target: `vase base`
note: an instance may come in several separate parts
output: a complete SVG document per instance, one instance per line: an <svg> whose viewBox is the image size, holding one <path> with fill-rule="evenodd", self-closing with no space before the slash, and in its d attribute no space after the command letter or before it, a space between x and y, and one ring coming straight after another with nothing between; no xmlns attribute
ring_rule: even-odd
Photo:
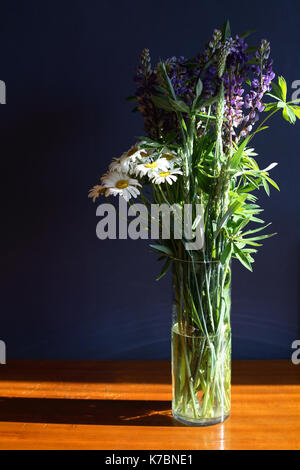
<svg viewBox="0 0 300 470"><path fill-rule="evenodd" d="M230 417L230 412L227 413L221 416L213 418L191 418L184 416L180 415L173 411L172 413L174 418L178 421L186 425L191 426L199 426L197 427L205 426L210 426L222 423L223 422Z"/></svg>

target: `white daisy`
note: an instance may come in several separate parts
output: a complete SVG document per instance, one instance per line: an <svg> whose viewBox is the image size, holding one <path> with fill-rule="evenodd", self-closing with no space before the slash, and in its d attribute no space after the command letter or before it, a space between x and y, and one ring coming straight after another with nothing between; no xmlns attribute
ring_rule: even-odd
<svg viewBox="0 0 300 470"><path fill-rule="evenodd" d="M154 161L148 161L145 163L141 163L137 164L134 170L136 175L140 175L142 177L146 175L150 176L154 173L158 171L166 171L170 168L169 162L165 159L160 158Z"/></svg>
<svg viewBox="0 0 300 470"><path fill-rule="evenodd" d="M100 185L96 185L91 189L89 191L88 197L93 199L93 202L95 202L95 199L99 197L104 191L104 187Z"/></svg>
<svg viewBox="0 0 300 470"><path fill-rule="evenodd" d="M111 171L102 177L102 183L104 188L106 188L105 195L107 196L111 195L111 194L115 196L119 195L123 197L127 201L132 197L136 198L140 193L136 186L142 186L137 180L132 178L123 172L115 171Z"/></svg>
<svg viewBox="0 0 300 470"><path fill-rule="evenodd" d="M132 161L135 161L136 157L139 156L141 149L140 150L137 144L133 145L128 151L123 154L122 157L130 157Z"/></svg>
<svg viewBox="0 0 300 470"><path fill-rule="evenodd" d="M171 169L171 168L166 171L157 171L151 175L151 180L152 178L153 183L158 184L164 183L166 182L170 184L170 185L177 180L177 176L175 175L182 175L182 171L179 169Z"/></svg>
<svg viewBox="0 0 300 470"><path fill-rule="evenodd" d="M173 168L175 164L180 165L182 161L181 157L178 157L177 154L171 151L167 150L165 150L160 156L160 158L165 159L169 162L170 167L172 167Z"/></svg>
<svg viewBox="0 0 300 470"><path fill-rule="evenodd" d="M122 154L122 156L118 158L114 158L112 162L109 166L109 171L116 171L128 173L132 173L134 168L134 163L138 161L139 162L143 161L147 162L151 155L152 151L149 151L142 148L140 150L136 145L128 151Z"/></svg>
<svg viewBox="0 0 300 470"><path fill-rule="evenodd" d="M130 170L132 163L131 159L124 154L120 157L118 158L114 158L110 165L109 166L109 170L111 171L115 171L128 173Z"/></svg>
<svg viewBox="0 0 300 470"><path fill-rule="evenodd" d="M138 144L134 144L136 145L132 147L126 152L122 155L122 159L124 157L130 158L131 161L134 162L138 159L142 160L145 158L149 157L153 152L153 151L149 149L145 149L138 146Z"/></svg>

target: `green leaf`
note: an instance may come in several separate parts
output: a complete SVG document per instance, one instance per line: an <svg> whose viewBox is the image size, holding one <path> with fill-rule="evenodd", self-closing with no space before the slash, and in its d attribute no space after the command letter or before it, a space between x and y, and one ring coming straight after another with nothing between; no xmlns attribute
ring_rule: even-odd
<svg viewBox="0 0 300 470"><path fill-rule="evenodd" d="M290 108L295 112L293 113L297 116L296 117L300 119L300 106L290 106Z"/></svg>
<svg viewBox="0 0 300 470"><path fill-rule="evenodd" d="M272 224L270 223L267 224L262 227L261 227L254 229L249 230L245 232L244 232L242 236L250 235L251 234L256 233L263 230Z"/></svg>
<svg viewBox="0 0 300 470"><path fill-rule="evenodd" d="M171 130L166 136L165 139L167 144L169 144L173 142L177 135L177 133L175 129Z"/></svg>
<svg viewBox="0 0 300 470"><path fill-rule="evenodd" d="M261 219L253 216L249 219L252 221L258 223L264 223L264 220Z"/></svg>
<svg viewBox="0 0 300 470"><path fill-rule="evenodd" d="M269 238L273 236L277 235L277 233L271 233L273 234L268 234L260 235L256 237L244 238L240 238L240 241L242 241L246 243L252 241L250 242L257 241L258 241Z"/></svg>
<svg viewBox="0 0 300 470"><path fill-rule="evenodd" d="M245 245L249 245L257 247L261 246L263 245L256 242L248 241L247 241L243 239L240 239L236 238L237 243L238 242L242 249Z"/></svg>
<svg viewBox="0 0 300 470"><path fill-rule="evenodd" d="M199 77L196 87L196 96L197 98L200 97L201 94L203 89L203 84L200 78Z"/></svg>
<svg viewBox="0 0 300 470"><path fill-rule="evenodd" d="M157 281L161 279L168 271L171 263L171 259L169 257L164 264L160 274L156 279Z"/></svg>
<svg viewBox="0 0 300 470"><path fill-rule="evenodd" d="M172 253L171 249L164 245L156 244L152 245L151 243L150 247L157 251L164 253L169 256L173 256L173 251Z"/></svg>
<svg viewBox="0 0 300 470"><path fill-rule="evenodd" d="M248 136L248 137L244 139L240 146L239 146L237 151L234 154L231 160L231 168L235 169L238 168L239 165L241 160L242 154L249 140L250 136Z"/></svg>
<svg viewBox="0 0 300 470"><path fill-rule="evenodd" d="M217 237L220 231L226 224L229 218L241 207L245 200L247 196L241 196L235 201L230 205L228 209L224 215L221 219L217 227L217 229L214 235L214 240Z"/></svg>
<svg viewBox="0 0 300 470"><path fill-rule="evenodd" d="M213 178L208 176L204 171L200 169L197 173L197 177L198 185L202 191L206 192L204 193L209 193L213 179Z"/></svg>
<svg viewBox="0 0 300 470"><path fill-rule="evenodd" d="M194 231L197 227L202 218L202 215L198 214L195 219L192 225L192 230Z"/></svg>
<svg viewBox="0 0 300 470"><path fill-rule="evenodd" d="M152 95L151 98L155 106L162 109L169 111L174 111L172 106L168 98L162 96Z"/></svg>
<svg viewBox="0 0 300 470"><path fill-rule="evenodd" d="M125 98L126 101L130 101L134 102L138 101L137 97L135 96L129 96Z"/></svg>
<svg viewBox="0 0 300 470"><path fill-rule="evenodd" d="M296 122L296 118L295 114L293 110L290 106L286 105L284 109L283 110L283 116L285 120L292 124L294 124Z"/></svg>
<svg viewBox="0 0 300 470"><path fill-rule="evenodd" d="M207 120L211 119L214 120L217 118L213 115L207 115L200 112L196 112L196 115L205 119L209 119Z"/></svg>
<svg viewBox="0 0 300 470"><path fill-rule="evenodd" d="M184 101L180 100L172 100L171 98L170 103L174 111L178 111L188 113L190 112L190 110L188 106Z"/></svg>
<svg viewBox="0 0 300 470"><path fill-rule="evenodd" d="M228 38L231 37L231 30L229 20L228 20L222 25L221 29L222 33L223 41Z"/></svg>
<svg viewBox="0 0 300 470"><path fill-rule="evenodd" d="M197 108L200 102L200 100L203 88L203 84L200 78L199 77L196 87L196 96L193 102L192 108L195 109Z"/></svg>
<svg viewBox="0 0 300 470"><path fill-rule="evenodd" d="M252 30L245 31L245 32L239 35L239 37L244 39L247 38L247 37L255 32L256 31L252 29ZM254 50L257 50L256 46L255 48L254 46Z"/></svg>
<svg viewBox="0 0 300 470"><path fill-rule="evenodd" d="M153 87L162 94L165 95L166 95L167 91L164 87L158 85L158 86Z"/></svg>
<svg viewBox="0 0 300 470"><path fill-rule="evenodd" d="M202 103L201 102L201 107L207 107L217 102L218 98L218 96L214 96L210 98L209 99Z"/></svg>
<svg viewBox="0 0 300 470"><path fill-rule="evenodd" d="M275 103L263 103L265 107L264 110L264 112L273 111L277 108L277 104Z"/></svg>
<svg viewBox="0 0 300 470"><path fill-rule="evenodd" d="M285 80L284 77L280 76L278 78L278 84L281 90L282 95L284 103L285 101L286 103L287 89L287 85Z"/></svg>
<svg viewBox="0 0 300 470"><path fill-rule="evenodd" d="M268 184L266 180L264 179L262 179L262 183L264 187L265 191L268 196L270 196L270 189Z"/></svg>
<svg viewBox="0 0 300 470"><path fill-rule="evenodd" d="M226 265L232 254L233 248L233 243L230 241L229 240L225 247L221 255L220 260L221 264Z"/></svg>
<svg viewBox="0 0 300 470"><path fill-rule="evenodd" d="M284 108L286 107L286 103L283 101L279 100L277 103L277 108Z"/></svg>
<svg viewBox="0 0 300 470"><path fill-rule="evenodd" d="M279 191L280 191L280 189L274 180L272 179L268 176L264 175L264 178L274 187Z"/></svg>
<svg viewBox="0 0 300 470"><path fill-rule="evenodd" d="M162 61L160 64L160 66L161 68L165 79L168 85L169 91L173 99L176 101L177 98L171 81L167 73L165 65Z"/></svg>
<svg viewBox="0 0 300 470"><path fill-rule="evenodd" d="M271 84L273 91L273 96L272 94L268 94L277 99L285 101L284 98L283 93L281 89L277 84L273 83Z"/></svg>
<svg viewBox="0 0 300 470"><path fill-rule="evenodd" d="M246 268L252 272L252 267L250 262L246 253L244 253L235 243L234 245L233 252L236 257Z"/></svg>
<svg viewBox="0 0 300 470"><path fill-rule="evenodd" d="M262 170L264 172L270 171L272 169L278 165L278 163L276 162L272 162L272 163L267 166L267 167Z"/></svg>

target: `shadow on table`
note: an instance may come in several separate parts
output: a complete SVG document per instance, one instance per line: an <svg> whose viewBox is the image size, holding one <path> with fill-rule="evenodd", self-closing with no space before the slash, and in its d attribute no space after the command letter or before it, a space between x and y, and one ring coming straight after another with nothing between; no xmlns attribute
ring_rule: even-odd
<svg viewBox="0 0 300 470"><path fill-rule="evenodd" d="M11 422L73 424L99 425L150 426L185 426L173 419L171 411L171 403L166 401L91 400L65 399L42 399L20 398L0 398L0 421L5 422Z"/></svg>
<svg viewBox="0 0 300 470"><path fill-rule="evenodd" d="M0 368L0 386L2 381L18 381L67 383L108 383L115 384L120 383L135 384L171 384L171 372L170 361L165 360L159 361L150 360L146 361L41 361L16 361L12 360ZM300 366L295 366L289 360L251 361L242 360L232 362L232 385L283 385L300 384Z"/></svg>
<svg viewBox="0 0 300 470"><path fill-rule="evenodd" d="M88 361L42 360L8 360L5 366L0 367L0 383L7 380L11 381L50 382L91 383L147 383L166 384L171 383L171 370L170 361L164 360L157 361L153 360L148 360L144 361L138 360L125 361L119 360Z"/></svg>

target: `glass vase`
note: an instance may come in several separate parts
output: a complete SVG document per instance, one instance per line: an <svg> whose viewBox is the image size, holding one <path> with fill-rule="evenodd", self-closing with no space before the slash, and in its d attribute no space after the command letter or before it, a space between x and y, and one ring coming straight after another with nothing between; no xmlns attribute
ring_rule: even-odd
<svg viewBox="0 0 300 470"><path fill-rule="evenodd" d="M229 263L225 266L218 261L195 262L194 261L174 261L173 270L174 299L172 329L172 406L173 416L178 420L189 425L202 426L216 424L224 421L230 414L231 386L231 339L230 316L231 294L231 271Z"/></svg>

